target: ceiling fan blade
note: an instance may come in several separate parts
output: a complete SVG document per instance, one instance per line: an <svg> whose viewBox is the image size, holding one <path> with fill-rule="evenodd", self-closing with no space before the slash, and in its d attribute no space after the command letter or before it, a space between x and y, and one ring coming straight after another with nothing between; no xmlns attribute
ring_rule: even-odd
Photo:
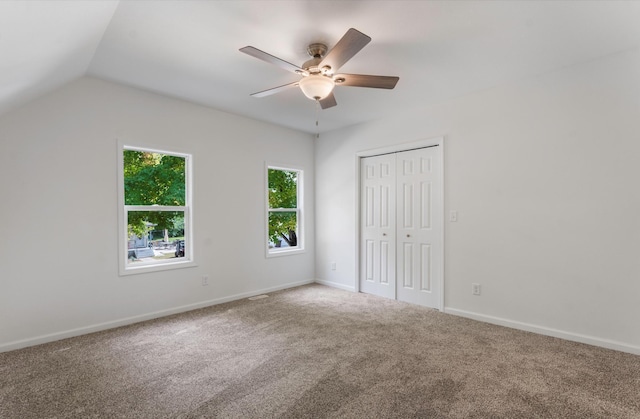
<svg viewBox="0 0 640 419"><path fill-rule="evenodd" d="M299 74L306 74L305 70L297 66L272 55L251 46L245 46L247 47L240 48L239 51L264 61L275 65L285 70L293 72Z"/></svg>
<svg viewBox="0 0 640 419"><path fill-rule="evenodd" d="M336 71L362 49L366 45L371 41L370 37L351 27L338 42L326 55L322 60L318 67L331 66L332 71Z"/></svg>
<svg viewBox="0 0 640 419"><path fill-rule="evenodd" d="M332 91L329 95L319 101L320 105L322 109L326 109L337 105L337 103L334 95Z"/></svg>
<svg viewBox="0 0 640 419"><path fill-rule="evenodd" d="M374 88L393 89L396 85L400 77L392 76L362 75L363 74L338 74L333 76L337 86L346 86L365 87ZM345 80L339 83L339 79L343 79Z"/></svg>
<svg viewBox="0 0 640 419"><path fill-rule="evenodd" d="M298 86L299 82L293 82L288 84L287 84L273 88L258 92L251 94L251 96L256 97L263 97L271 95L282 91L292 87Z"/></svg>

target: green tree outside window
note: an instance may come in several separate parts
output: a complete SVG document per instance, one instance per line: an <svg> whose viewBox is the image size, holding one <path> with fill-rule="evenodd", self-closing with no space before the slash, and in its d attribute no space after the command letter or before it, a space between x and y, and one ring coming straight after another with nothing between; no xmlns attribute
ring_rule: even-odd
<svg viewBox="0 0 640 419"><path fill-rule="evenodd" d="M276 245L283 240L291 247L298 246L298 171L286 170L268 168L268 190L269 194L268 198L269 208L269 240Z"/></svg>
<svg viewBox="0 0 640 419"><path fill-rule="evenodd" d="M123 151L124 165L124 195L125 205L143 205L184 206L186 202L186 185L185 158L171 155L126 149ZM147 234L151 225L154 230L164 230L175 231L184 227L184 213L179 213L167 211L128 211L128 227L129 233L142 237Z"/></svg>

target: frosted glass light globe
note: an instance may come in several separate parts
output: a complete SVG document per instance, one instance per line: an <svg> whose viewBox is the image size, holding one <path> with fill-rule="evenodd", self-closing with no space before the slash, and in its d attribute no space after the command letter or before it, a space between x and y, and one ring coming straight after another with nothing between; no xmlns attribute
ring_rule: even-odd
<svg viewBox="0 0 640 419"><path fill-rule="evenodd" d="M332 91L335 85L334 81L331 77L319 74L311 74L300 79L299 85L304 94L310 99L315 100L320 100L326 98Z"/></svg>

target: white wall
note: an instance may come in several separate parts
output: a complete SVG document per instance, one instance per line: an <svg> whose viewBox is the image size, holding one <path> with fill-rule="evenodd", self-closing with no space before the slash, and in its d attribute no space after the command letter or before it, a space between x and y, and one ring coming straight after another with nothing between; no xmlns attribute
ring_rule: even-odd
<svg viewBox="0 0 640 419"><path fill-rule="evenodd" d="M234 298L312 281L314 277L314 181L313 138L309 135L91 78L84 78L0 118L0 212L2 223L0 246L0 350L6 350ZM140 141L194 154L194 245L197 267L122 277L118 276L117 241L117 138L133 143ZM301 167L305 170L305 202L306 254L265 259L265 195L264 160ZM209 275L209 286L201 286L202 275Z"/></svg>
<svg viewBox="0 0 640 419"><path fill-rule="evenodd" d="M413 110L404 114L321 135L316 142L316 279L345 288L356 287L356 215L355 155L359 151L439 136L445 136L445 211L458 210L458 223L445 222L445 310L451 313L632 352L640 353L640 149L640 52L633 50L553 73L466 96L435 107ZM482 284L482 296L471 295L471 282ZM330 271L330 262L337 262L337 271Z"/></svg>

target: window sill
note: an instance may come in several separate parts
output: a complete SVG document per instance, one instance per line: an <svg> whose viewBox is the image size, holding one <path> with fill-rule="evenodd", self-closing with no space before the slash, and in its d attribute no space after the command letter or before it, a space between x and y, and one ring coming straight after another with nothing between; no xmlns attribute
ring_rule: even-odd
<svg viewBox="0 0 640 419"><path fill-rule="evenodd" d="M269 258L275 257L288 256L298 254L305 253L305 249L304 248L300 248L288 249L287 248L276 250L272 249L268 249L267 252L266 257Z"/></svg>
<svg viewBox="0 0 640 419"><path fill-rule="evenodd" d="M119 275L124 276L147 273L153 272L166 271L178 269L189 268L199 266L193 261L186 260L188 261L170 262L172 263L153 264L122 268L124 267L120 267Z"/></svg>

